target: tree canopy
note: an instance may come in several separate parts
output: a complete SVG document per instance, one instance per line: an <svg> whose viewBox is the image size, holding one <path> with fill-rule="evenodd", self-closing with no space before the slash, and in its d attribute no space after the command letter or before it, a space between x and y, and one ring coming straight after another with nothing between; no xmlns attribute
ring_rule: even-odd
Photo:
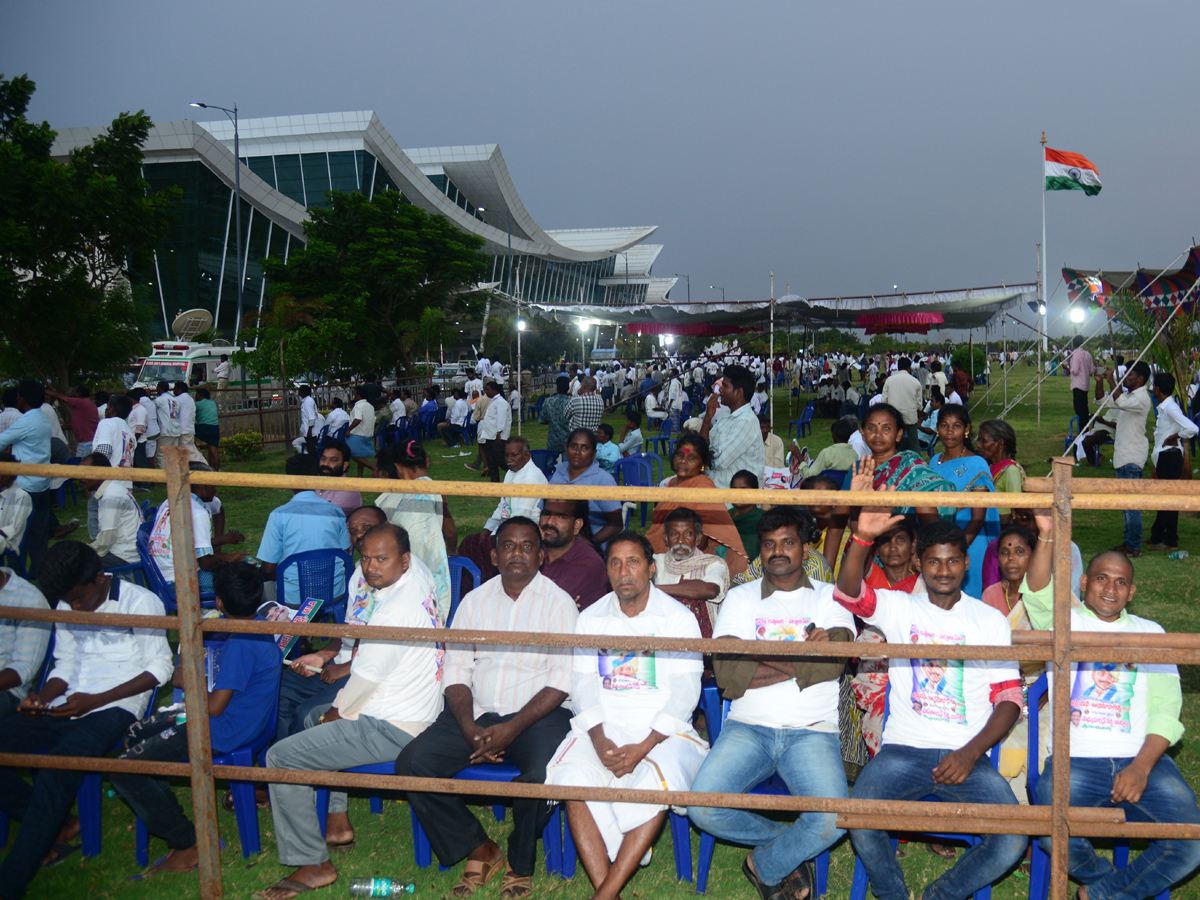
<svg viewBox="0 0 1200 900"><path fill-rule="evenodd" d="M395 370L398 361L408 368L434 346L452 317L474 314L483 306L473 288L487 272L491 259L479 251L484 240L461 232L443 216L431 215L408 203L399 192L386 191L369 200L363 194L331 191L327 195L329 206L309 208L305 247L286 260L263 259L273 303L284 300L301 308L321 310L309 323L286 324L285 364L288 370L346 374ZM269 343L271 350L249 355L246 362L261 374L278 374L279 324L267 318L257 323L259 346Z"/></svg>
<svg viewBox="0 0 1200 900"><path fill-rule="evenodd" d="M6 327L0 332L0 369L11 375L27 373L65 389L74 377L110 375L149 349L140 318L145 307L135 301L127 277L130 265L148 256L166 230L180 195L177 187L151 194L141 172L143 143L153 123L144 112L123 113L89 145L73 152L64 165L49 156L56 134L47 123L29 123L25 115L36 85L26 75L7 79L0 75L0 254L0 305Z"/></svg>

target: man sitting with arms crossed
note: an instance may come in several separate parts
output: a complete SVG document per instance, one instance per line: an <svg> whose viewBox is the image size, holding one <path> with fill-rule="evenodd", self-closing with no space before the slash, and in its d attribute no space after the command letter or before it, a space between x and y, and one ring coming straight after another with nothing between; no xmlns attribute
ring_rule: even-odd
<svg viewBox="0 0 1200 900"><path fill-rule="evenodd" d="M838 729L839 680L847 659L835 657L716 656L713 667L724 696L732 701L729 717L691 788L696 791L746 793L771 772L778 771L793 795L836 798L848 797ZM803 568L808 545L819 531L807 508L779 506L765 512L757 525L765 574L762 579L730 590L714 627L714 636L748 640L852 642L855 630L852 616L833 599L833 585L811 583ZM765 900L802 900L813 895L814 881L811 861L842 837L834 814L804 812L790 825L747 810L690 807L689 816L698 827L719 838L755 847L743 864L743 872Z"/></svg>
<svg viewBox="0 0 1200 900"><path fill-rule="evenodd" d="M132 723L146 711L156 688L170 679L174 667L171 650L164 630L58 622L53 667L45 687L29 693L0 730L0 753L48 753L58 756L100 757L108 753ZM52 861L74 850L68 842L80 831L77 819L62 828L86 773L60 769L39 769L31 784L15 769L0 767L0 811L23 823L0 868L0 895L7 900L19 900L43 860ZM81 542L66 541L49 548L39 571L39 589L59 610L153 616L165 616L162 601L147 589L106 575L97 553Z"/></svg>
<svg viewBox="0 0 1200 900"><path fill-rule="evenodd" d="M540 571L571 596L581 612L609 591L607 571L603 560L591 541L587 500L544 500L539 517L542 540L545 551Z"/></svg>
<svg viewBox="0 0 1200 900"><path fill-rule="evenodd" d="M439 643L363 640L351 665L350 679L319 724L275 744L265 755L268 768L335 770L390 760L433 721L442 708L443 649ZM331 790L324 838L315 809L315 788L308 784L271 784L271 804L281 865L299 867L271 887L252 895L257 900L285 900L337 881L337 873L329 858L330 849L345 851L354 846L355 838L347 813L347 794ZM362 539L362 575L375 593L369 627L440 628L435 587L429 570L409 550L408 534L401 528L387 523L372 527Z"/></svg>
<svg viewBox="0 0 1200 900"><path fill-rule="evenodd" d="M470 765L507 761L521 769L520 782L544 783L546 766L569 727L570 712L563 704L572 686L570 649L484 644L447 644L445 708L434 724L410 744L396 761L397 775L448 779ZM500 847L489 838L460 795L412 792L407 796L441 863L449 867L466 857L465 873L451 891L451 897L467 898L503 870L500 900L517 900L531 895L537 840L551 817L551 805L540 799L513 799L513 823L506 862ZM464 596L451 627L469 633L486 630L573 634L578 614L569 596L538 571L542 549L539 527L527 517L510 517L499 526L493 557L500 574Z"/></svg>
<svg viewBox="0 0 1200 900"><path fill-rule="evenodd" d="M495 547L495 535L502 522L514 516L536 519L538 515L539 498L534 497L502 497L481 532L467 536L459 547L459 554L472 560L480 569L482 581L488 581L499 573L492 561L492 553ZM532 453L527 439L521 436L511 436L505 443L505 461L507 468L503 480L505 484L544 485L548 482L544 473L532 460Z"/></svg>
<svg viewBox="0 0 1200 900"><path fill-rule="evenodd" d="M1184 728L1180 721L1182 698L1178 668L1173 664L1138 663L1108 664L1071 662L1072 713L1079 709L1079 724L1070 731L1070 806L1120 808L1125 811L1128 822L1200 823L1195 796L1166 750L1183 736ZM1087 837L1069 838L1069 874L1082 884L1076 895L1081 900L1154 897L1178 884L1200 865L1200 840L1151 839L1147 848L1125 868L1117 870L1107 857L1098 856ZM1114 634L1165 633L1158 623L1127 613L1126 608L1136 592L1132 562L1119 551L1106 551L1093 558L1079 584L1084 608L1071 608L1071 630ZM1053 531L1050 513L1035 511L1039 540L1020 592L1034 629L1053 629ZM1050 805L1052 790L1052 757L1048 757L1035 791L1038 805ZM1104 701L1087 693L1095 681L1106 688ZM1051 853L1050 839L1043 837L1042 848Z"/></svg>
<svg viewBox="0 0 1200 900"><path fill-rule="evenodd" d="M930 794L945 802L1017 805L1011 788L987 758L988 751L1008 733L1021 714L1023 700L1019 670L1013 661L891 658L888 667L889 717L884 727L881 749L859 774L853 798L919 801ZM940 521L923 526L917 542L918 558L928 594L912 595L897 591L873 589L863 583L864 568L876 538L903 522L887 508L863 508L843 559L834 596L846 609L883 631L888 643L1011 646L1011 629L1004 615L960 591L969 561L964 533L955 524ZM960 900L1001 877L1020 860L1028 843L1024 835L984 835L946 873L924 888L923 900ZM851 829L851 842L868 875L873 892L879 900L906 900L910 896L886 830ZM860 461L850 490L870 491L873 483L874 461L868 456ZM890 489L879 491L883 503Z"/></svg>
<svg viewBox="0 0 1200 900"><path fill-rule="evenodd" d="M664 521L664 536L669 551L653 556L656 566L655 583L657 587L692 610L699 623L702 636L712 637L712 626L729 586L729 573L727 565L721 557L703 551L700 546L707 546L707 539L703 533L703 520L699 514L690 509L681 507L669 512Z"/></svg>
<svg viewBox="0 0 1200 900"><path fill-rule="evenodd" d="M703 661L699 652L630 651L575 649L571 695L571 731L556 752L547 772L547 782L555 785L677 791L688 791L709 747L692 728L691 717L699 698ZM657 636L699 639L700 629L691 611L652 585L656 566L650 541L633 531L621 531L608 543L606 563L613 591L581 613L576 631L580 635L611 635L618 648L623 637ZM649 863L652 847L666 817L665 805L600 801L566 801L567 813L578 854L600 900L615 900L640 865Z"/></svg>

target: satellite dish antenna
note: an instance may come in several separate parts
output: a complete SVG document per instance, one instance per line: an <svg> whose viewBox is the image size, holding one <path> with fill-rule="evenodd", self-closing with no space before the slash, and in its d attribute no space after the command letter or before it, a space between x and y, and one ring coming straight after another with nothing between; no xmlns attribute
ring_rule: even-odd
<svg viewBox="0 0 1200 900"><path fill-rule="evenodd" d="M206 309L195 308L178 314L172 324L172 332L178 340L188 341L211 328L213 323L213 314Z"/></svg>

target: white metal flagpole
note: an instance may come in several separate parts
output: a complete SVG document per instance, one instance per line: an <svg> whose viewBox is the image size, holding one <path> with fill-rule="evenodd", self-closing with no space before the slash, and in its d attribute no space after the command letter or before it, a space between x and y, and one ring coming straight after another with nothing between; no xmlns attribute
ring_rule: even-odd
<svg viewBox="0 0 1200 900"><path fill-rule="evenodd" d="M1046 142L1045 133L1043 130L1040 142L1042 149L1042 170L1041 182L1043 187L1042 192L1042 238L1041 249L1042 257L1041 276L1039 281L1042 342L1043 351L1048 350L1048 325L1047 318L1048 312L1046 286L1046 276L1048 265L1048 257L1046 253L1045 176L1045 148Z"/></svg>

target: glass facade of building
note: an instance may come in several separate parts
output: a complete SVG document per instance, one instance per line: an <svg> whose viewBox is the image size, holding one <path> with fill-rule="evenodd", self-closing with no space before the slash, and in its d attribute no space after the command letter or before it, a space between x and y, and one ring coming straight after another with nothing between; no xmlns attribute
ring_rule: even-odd
<svg viewBox="0 0 1200 900"><path fill-rule="evenodd" d="M183 192L181 205L165 239L157 246L152 270L131 272L132 282L148 287L158 302L163 335L178 312L194 308L212 309L219 336L232 339L237 317L236 233L234 192L200 160L150 162L144 163L143 172L153 191L176 184ZM489 280L510 296L516 296L519 269L521 298L528 302L572 304L629 305L646 302L647 279L634 277L629 283L602 285L599 280L616 278L616 255L598 261L571 262L526 255L501 253L494 256ZM241 159L248 169L280 193L306 207L326 206L328 190L358 191L370 197L382 191L399 189L384 167L369 151L356 150L247 156ZM262 310L270 302L260 260L266 257L285 260L303 241L250 205L243 196L241 219L245 275L243 306L246 315ZM447 174L429 174L428 180L469 215L482 219L477 209Z"/></svg>

